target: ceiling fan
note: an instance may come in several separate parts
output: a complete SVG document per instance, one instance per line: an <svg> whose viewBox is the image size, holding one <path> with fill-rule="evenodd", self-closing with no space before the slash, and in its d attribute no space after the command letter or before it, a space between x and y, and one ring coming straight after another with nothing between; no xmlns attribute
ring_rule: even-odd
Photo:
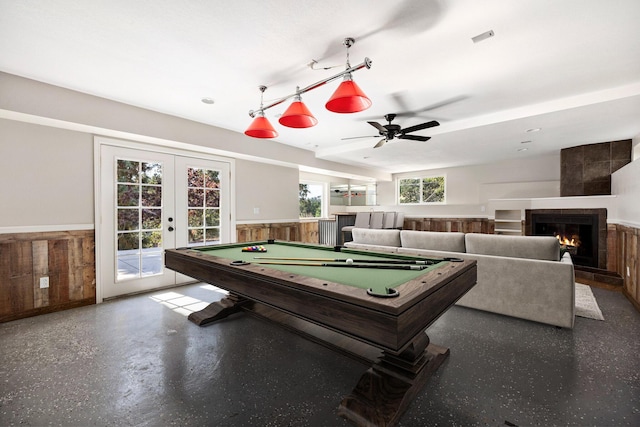
<svg viewBox="0 0 640 427"><path fill-rule="evenodd" d="M401 129L400 125L390 123L396 118L396 114L388 114L384 116L388 123L387 125L382 125L376 122L368 121L368 123L379 131L379 135L369 136L377 138L382 137L384 138L373 147L378 148L382 146L387 142L396 138L424 142L431 138L427 136L409 135L407 134L439 125L438 121L431 121ZM362 137L353 137L349 138L342 138L343 140L359 138L364 138Z"/></svg>

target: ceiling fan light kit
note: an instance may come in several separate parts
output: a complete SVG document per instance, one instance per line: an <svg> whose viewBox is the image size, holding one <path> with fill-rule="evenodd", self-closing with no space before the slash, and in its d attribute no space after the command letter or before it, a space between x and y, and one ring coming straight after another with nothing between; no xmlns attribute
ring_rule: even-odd
<svg viewBox="0 0 640 427"><path fill-rule="evenodd" d="M312 84L302 89L297 88L295 93L279 99L265 106L263 104L263 96L266 86L260 86L261 96L260 108L256 110L249 110L249 116L255 119L244 133L249 136L260 138L274 138L279 135L264 116L264 111L280 104L293 97L294 101L280 118L279 123L285 126L295 128L308 128L316 125L318 121L301 100L301 94L317 88L341 77L345 77L325 106L330 111L338 113L353 113L363 111L371 106L372 102L352 79L352 73L363 68L369 69L372 63L370 59L365 57L362 63L352 67L349 62L349 49L355 41L353 38L346 38L343 43L347 49L346 69L340 73Z"/></svg>

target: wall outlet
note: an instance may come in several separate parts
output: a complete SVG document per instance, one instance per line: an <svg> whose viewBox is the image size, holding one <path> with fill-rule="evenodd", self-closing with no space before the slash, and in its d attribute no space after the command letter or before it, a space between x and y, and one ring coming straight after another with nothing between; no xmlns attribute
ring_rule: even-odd
<svg viewBox="0 0 640 427"><path fill-rule="evenodd" d="M48 276L44 276L39 279L39 285L41 289L44 288L48 288L49 286L49 278Z"/></svg>
<svg viewBox="0 0 640 427"><path fill-rule="evenodd" d="M260 214L260 208L258 207L254 207L253 209L253 213L257 215L258 214Z"/></svg>

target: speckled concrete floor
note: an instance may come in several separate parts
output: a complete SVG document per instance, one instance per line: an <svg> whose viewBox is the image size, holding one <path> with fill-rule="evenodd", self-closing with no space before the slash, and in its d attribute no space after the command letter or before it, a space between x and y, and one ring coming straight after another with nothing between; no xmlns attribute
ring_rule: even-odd
<svg viewBox="0 0 640 427"><path fill-rule="evenodd" d="M222 296L208 286L194 285L122 299L98 305L0 324L0 425L127 426L345 426L350 424L335 415L342 396L349 393L365 369L364 365L244 313L203 328L188 322L183 313ZM454 306L428 330L433 342L450 347L452 354L405 413L400 426L536 425L589 426L639 426L640 418L640 315L621 294L601 289L593 289L606 321L578 318L572 331Z"/></svg>

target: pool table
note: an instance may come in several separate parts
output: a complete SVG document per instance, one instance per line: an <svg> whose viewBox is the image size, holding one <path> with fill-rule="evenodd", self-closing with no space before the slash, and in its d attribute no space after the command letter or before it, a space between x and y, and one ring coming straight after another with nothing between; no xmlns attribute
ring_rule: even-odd
<svg viewBox="0 0 640 427"><path fill-rule="evenodd" d="M165 250L165 267L229 291L229 296L189 316L190 320L199 325L210 323L242 310L271 320L306 337L371 365L351 394L344 398L337 413L358 425L394 425L415 395L422 389L427 379L449 355L449 349L430 343L425 329L476 284L477 270L476 261L456 259L429 259L405 255L357 250L338 247L269 240L265 241ZM266 252L242 251L260 248Z"/></svg>

